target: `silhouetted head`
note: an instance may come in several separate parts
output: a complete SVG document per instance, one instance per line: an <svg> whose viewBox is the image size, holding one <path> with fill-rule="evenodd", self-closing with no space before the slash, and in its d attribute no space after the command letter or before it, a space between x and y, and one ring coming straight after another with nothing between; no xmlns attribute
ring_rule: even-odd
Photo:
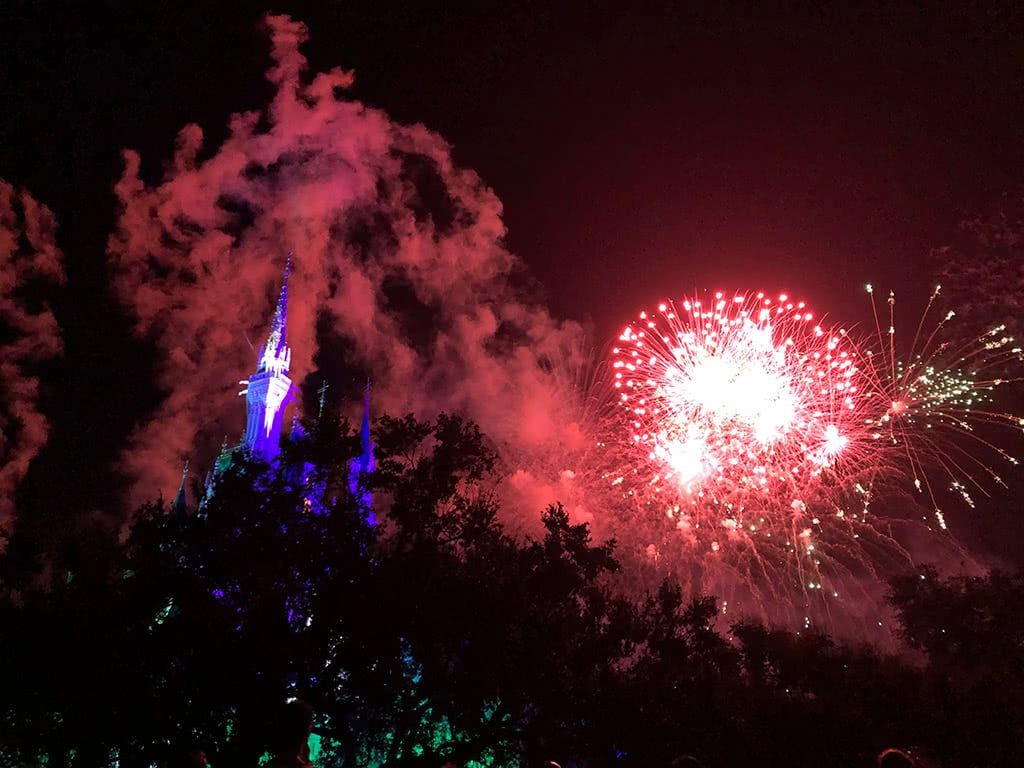
<svg viewBox="0 0 1024 768"><path fill-rule="evenodd" d="M888 748L880 753L877 759L877 764L878 768L914 768L916 764L913 758L908 752L895 748Z"/></svg>
<svg viewBox="0 0 1024 768"><path fill-rule="evenodd" d="M703 764L696 758L689 755L685 755L674 759L670 764L670 768L703 768Z"/></svg>
<svg viewBox="0 0 1024 768"><path fill-rule="evenodd" d="M307 703L300 700L294 700L282 706L276 718L270 725L270 730L268 747L274 756L285 758L299 757L305 759L308 740L312 730L312 707Z"/></svg>

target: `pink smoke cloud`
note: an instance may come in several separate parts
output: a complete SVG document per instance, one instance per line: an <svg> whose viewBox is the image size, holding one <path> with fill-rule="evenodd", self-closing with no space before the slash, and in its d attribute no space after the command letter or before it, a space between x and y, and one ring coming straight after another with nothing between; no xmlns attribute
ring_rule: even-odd
<svg viewBox="0 0 1024 768"><path fill-rule="evenodd" d="M33 460L45 444L48 436L48 421L39 410L39 381L34 367L62 353L61 332L55 316L32 290L40 286L60 284L65 280L61 254L55 243L56 222L52 212L29 195L0 180L0 327L4 334L0 343L0 543L9 532L15 518L14 492Z"/></svg>
<svg viewBox="0 0 1024 768"><path fill-rule="evenodd" d="M455 166L450 145L422 125L399 125L381 111L343 97L355 76L339 68L309 76L300 47L308 35L305 26L284 16L268 16L266 23L272 45L269 80L277 89L267 110L233 115L228 138L218 147L204 149L201 128L188 124L179 134L176 152L162 181L151 186L140 179L140 156L126 150L124 174L116 186L121 215L108 247L116 293L133 314L138 334L154 339L162 353L158 381L167 396L154 414L131 435L122 465L133 480L132 503L174 492L184 457L208 461L224 433L235 440L244 421L235 383L250 373L256 359L245 338L257 345L266 334L286 252L295 252L287 332L293 352L292 376L298 382L313 369L325 318L332 337L345 340L348 358L373 375L375 412L433 414L443 410L470 416L498 443L514 468L528 462L536 474L537 450L559 455L584 441L574 408L566 404L565 372L585 364L580 326L557 320L514 288L513 275L522 265L505 247L501 202L474 172ZM557 488L563 467L554 462L549 487Z"/></svg>

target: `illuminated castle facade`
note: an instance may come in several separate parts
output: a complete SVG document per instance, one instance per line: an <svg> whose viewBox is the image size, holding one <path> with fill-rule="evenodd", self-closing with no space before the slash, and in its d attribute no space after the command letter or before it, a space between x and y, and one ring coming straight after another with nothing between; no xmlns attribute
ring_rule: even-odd
<svg viewBox="0 0 1024 768"><path fill-rule="evenodd" d="M283 423L287 407L295 399L296 387L289 375L291 358L291 351L287 343L288 284L291 268L291 259L289 255L266 343L259 350L254 373L248 379L238 382L245 387L239 394L246 397L246 417L245 430L240 445L230 449L225 441L214 467L207 475L205 493L200 503L201 509L215 490L216 477L232 465L232 458L238 450L272 465L280 456ZM370 429L370 409L369 388L367 384L364 400L364 409L360 432L361 452L349 465L349 489L360 502L369 520L373 523L372 498L365 486L365 478L376 468ZM187 465L173 507L176 511L184 512L186 504L185 492ZM293 421L291 439L299 439L303 436L297 418ZM311 467L301 467L300 478L303 483L310 473ZM309 499L316 506L324 500ZM323 406L323 391L321 391L321 411Z"/></svg>

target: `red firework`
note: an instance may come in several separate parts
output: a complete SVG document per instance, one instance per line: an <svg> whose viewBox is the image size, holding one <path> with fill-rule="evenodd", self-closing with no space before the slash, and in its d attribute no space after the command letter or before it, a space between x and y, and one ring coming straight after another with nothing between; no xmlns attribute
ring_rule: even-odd
<svg viewBox="0 0 1024 768"><path fill-rule="evenodd" d="M996 327L967 348L952 349L940 342L942 324L921 343L927 309L905 365L897 361L894 324L856 341L842 328L824 325L803 302L760 294L717 295L711 300L666 301L625 328L612 352L613 384L619 417L604 421L613 432L604 479L623 501L619 538L704 591L739 602L740 609L783 618L831 617L833 600L854 590L868 600L846 599L845 616L855 602L875 605L886 574L915 560L909 547L925 548L928 554L960 551L954 539L943 537L924 543L917 532L946 526L927 476L943 478L973 506L965 484L982 461L974 457L981 444L1014 464L1016 460L972 431L975 423L1024 424L1020 417L985 410L992 389L1004 380L983 375L985 370L1021 358L1020 349ZM928 516L906 493L907 479L929 494L935 517Z"/></svg>
<svg viewBox="0 0 1024 768"><path fill-rule="evenodd" d="M888 534L866 523L870 484L858 482L878 452L875 376L844 329L823 325L804 302L759 294L717 295L709 302L693 299L663 303L625 328L612 352L613 384L627 440L618 441L613 470L605 478L644 519L634 535L648 539L647 557L666 561L682 578L697 579L694 588L716 594L726 603L780 617L775 608L809 623L811 596L837 598L875 568L864 548L901 551Z"/></svg>
<svg viewBox="0 0 1024 768"><path fill-rule="evenodd" d="M719 293L707 304L695 299L660 304L656 313L644 313L619 336L621 345L613 349L617 396L631 416L632 442L647 454L653 471L648 484L695 506L713 506L725 513L726 527L739 523L735 517L785 501L788 507L800 506L818 498L823 474L839 470L846 456L865 439L866 407L862 394L867 382L859 368L856 350L843 330L823 328L803 302L793 302L784 294L774 301L761 294L726 297Z"/></svg>

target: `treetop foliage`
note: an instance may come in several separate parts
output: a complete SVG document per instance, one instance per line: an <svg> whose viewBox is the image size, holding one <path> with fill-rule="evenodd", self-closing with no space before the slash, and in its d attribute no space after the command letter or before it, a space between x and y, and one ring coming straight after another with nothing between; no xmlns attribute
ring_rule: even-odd
<svg viewBox="0 0 1024 768"><path fill-rule="evenodd" d="M31 580L15 578L4 564L0 596L0 764L54 768L170 766L189 750L203 749L215 768L257 766L274 733L274 717L287 696L308 700L315 713L311 758L317 766L532 766L554 759L563 766L665 766L683 754L697 755L708 766L868 766L883 747L926 744L953 765L1024 765L1024 581L1016 575L944 579L928 568L893 582L892 596L913 661L811 634L796 635L745 622L723 630L713 597L688 598L670 582L638 601L618 593L609 577L618 569L613 543L598 543L557 504L542 512L542 532L533 538L514 538L500 526L497 500L489 491L496 455L475 425L449 415L427 422L408 417L380 419L375 426L378 469L368 481L379 522L374 526L348 486L348 459L359 453L358 437L337 423L312 424L272 468L238 455L203 506L177 515L162 501L141 508L127 537L87 530Z"/></svg>

